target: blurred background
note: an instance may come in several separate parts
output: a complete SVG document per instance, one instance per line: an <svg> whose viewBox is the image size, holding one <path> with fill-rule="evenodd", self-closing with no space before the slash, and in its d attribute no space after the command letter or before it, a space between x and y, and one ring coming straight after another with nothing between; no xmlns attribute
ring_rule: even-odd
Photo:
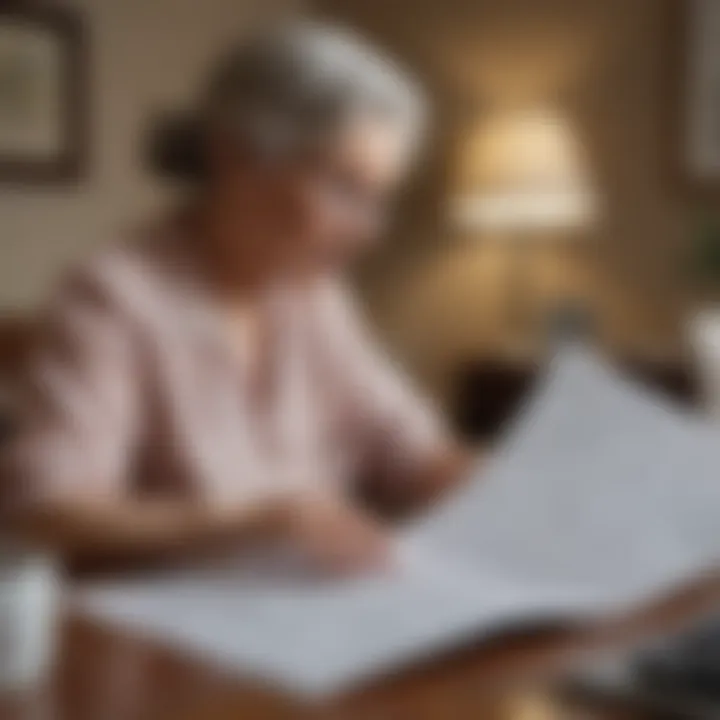
<svg viewBox="0 0 720 720"><path fill-rule="evenodd" d="M80 0L62 2L4 2L0 4L0 307L4 320L0 356L11 359L22 341L23 328L67 266L167 202L170 190L157 183L141 164L143 138L153 118L190 100L204 72L226 42L257 25L290 14L308 14L352 26L392 52L419 75L436 108L431 144L400 206L388 242L357 276L378 331L394 353L468 432L493 424L491 396L481 411L471 397L502 386L510 394L546 350L548 326L560 308L582 314L598 344L678 386L684 383L685 324L696 310L710 305L720 280L720 234L713 225L720 185L720 53L715 48L720 14L713 0L243 0Z"/></svg>

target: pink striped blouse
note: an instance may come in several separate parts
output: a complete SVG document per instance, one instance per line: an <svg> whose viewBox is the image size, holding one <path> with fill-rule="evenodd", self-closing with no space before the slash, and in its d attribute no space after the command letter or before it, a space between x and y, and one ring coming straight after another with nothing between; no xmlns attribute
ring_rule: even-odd
<svg viewBox="0 0 720 720"><path fill-rule="evenodd" d="M416 396L400 373L373 347L341 289L332 282L317 283L311 290L274 290L264 301L272 337L268 391L258 406L243 356L202 285L183 242L169 233L153 232L150 237L103 251L69 281L52 309L20 408L20 433L8 449L9 472L0 494L9 503L81 496L111 498L133 493L168 493L210 503L238 504L297 487L335 488L351 482L362 471L372 469L394 478L408 477L444 443L444 434L429 406Z"/></svg>

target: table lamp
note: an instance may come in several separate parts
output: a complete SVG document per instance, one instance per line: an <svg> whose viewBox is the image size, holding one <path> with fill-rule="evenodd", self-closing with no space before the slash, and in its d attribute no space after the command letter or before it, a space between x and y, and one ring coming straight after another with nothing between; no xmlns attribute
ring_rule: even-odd
<svg viewBox="0 0 720 720"><path fill-rule="evenodd" d="M457 169L458 191L451 202L451 216L454 225L465 232L480 232L507 243L512 254L508 283L508 322L517 335L528 335L528 312L532 299L528 295L532 286L532 269L528 265L531 246L545 240L579 235L570 232L590 225L595 215L595 200L586 175L581 149L568 124L560 115L546 111L509 113L489 118L475 128L475 132L463 146Z"/></svg>

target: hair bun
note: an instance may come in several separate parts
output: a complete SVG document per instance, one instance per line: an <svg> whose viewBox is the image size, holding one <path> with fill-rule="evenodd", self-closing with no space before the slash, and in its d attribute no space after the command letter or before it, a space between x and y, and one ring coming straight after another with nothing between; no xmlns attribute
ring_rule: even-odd
<svg viewBox="0 0 720 720"><path fill-rule="evenodd" d="M205 167L201 125L194 117L178 114L168 114L152 120L147 136L146 143L145 162L151 172L169 180L184 182L194 182L202 179Z"/></svg>

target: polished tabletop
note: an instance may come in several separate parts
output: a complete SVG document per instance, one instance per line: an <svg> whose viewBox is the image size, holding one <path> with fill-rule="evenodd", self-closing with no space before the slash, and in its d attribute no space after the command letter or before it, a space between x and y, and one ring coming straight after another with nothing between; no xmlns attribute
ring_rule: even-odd
<svg viewBox="0 0 720 720"><path fill-rule="evenodd" d="M321 719L336 720L426 720L445 719L521 720L526 717L556 720L580 716L550 709L550 687L574 667L602 653L629 647L645 639L677 628L714 610L720 603L720 578L713 577L637 613L590 627L518 633L468 647L381 680L345 696L318 705L303 703L274 690L247 683L215 663L160 646L126 629L116 629L72 614L63 619L55 671L44 691L22 697L0 699L1 720L137 720L220 720L238 718L253 720ZM549 703L534 714L510 710L525 703ZM583 718L637 717L633 715L583 714Z"/></svg>

